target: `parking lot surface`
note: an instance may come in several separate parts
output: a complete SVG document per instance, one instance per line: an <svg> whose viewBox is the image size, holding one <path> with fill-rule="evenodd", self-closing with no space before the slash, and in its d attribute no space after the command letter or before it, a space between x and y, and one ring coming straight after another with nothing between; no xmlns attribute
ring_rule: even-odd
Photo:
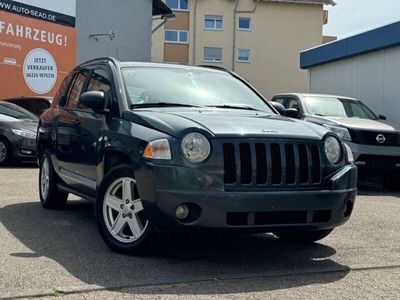
<svg viewBox="0 0 400 300"><path fill-rule="evenodd" d="M61 296L73 299L127 298L140 299L207 299L211 298L232 299L264 299L271 298L300 299L343 298L400 299L400 194L384 192L378 189L360 189L352 219L320 243L304 246L282 242L270 235L237 236L217 234L206 236L166 236L161 249L149 257L128 257L111 252L102 241L97 231L92 204L73 197L64 210L52 211L42 209L38 200L37 183L38 169L24 166L15 168L0 168L0 298L15 298L32 296L45 297Z"/></svg>

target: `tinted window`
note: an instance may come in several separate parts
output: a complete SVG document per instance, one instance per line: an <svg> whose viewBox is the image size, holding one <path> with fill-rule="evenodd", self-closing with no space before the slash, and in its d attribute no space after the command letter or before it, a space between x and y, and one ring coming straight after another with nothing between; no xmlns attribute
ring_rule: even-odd
<svg viewBox="0 0 400 300"><path fill-rule="evenodd" d="M300 110L300 108L299 103L297 99L289 99L286 109L287 107L287 109L294 108L298 110Z"/></svg>
<svg viewBox="0 0 400 300"><path fill-rule="evenodd" d="M66 97L70 83L73 77L74 73L70 73L72 74L67 75L63 81L53 101L59 105L62 106L64 106L66 102Z"/></svg>
<svg viewBox="0 0 400 300"><path fill-rule="evenodd" d="M105 104L106 108L111 108L112 100L113 99L112 94L112 90L111 79L107 72L105 70L101 69L97 69L93 71L92 76L89 82L88 86L87 91L100 91L104 92L105 96Z"/></svg>
<svg viewBox="0 0 400 300"><path fill-rule="evenodd" d="M69 90L67 98L67 107L70 108L79 108L80 106L79 101L79 97L81 94L88 75L86 70L82 72L77 74Z"/></svg>
<svg viewBox="0 0 400 300"><path fill-rule="evenodd" d="M138 108L142 104L147 104L161 102L200 106L217 106L226 105L251 107L260 110L272 113L272 112L265 102L254 92L241 81L235 78L231 74L225 72L202 70L194 70L171 68L127 68L123 70L123 74L130 100L130 104L136 105Z"/></svg>
<svg viewBox="0 0 400 300"><path fill-rule="evenodd" d="M11 118L21 120L28 120L37 121L37 117L28 111L21 107L11 103L3 102L1 103L0 104L0 115Z"/></svg>
<svg viewBox="0 0 400 300"><path fill-rule="evenodd" d="M285 99L286 98L275 98L271 101L276 102L277 102L283 105L284 105Z"/></svg>

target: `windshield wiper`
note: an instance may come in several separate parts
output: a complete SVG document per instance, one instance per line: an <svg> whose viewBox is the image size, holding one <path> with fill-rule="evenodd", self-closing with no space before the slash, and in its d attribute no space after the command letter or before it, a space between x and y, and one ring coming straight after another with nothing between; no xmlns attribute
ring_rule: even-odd
<svg viewBox="0 0 400 300"><path fill-rule="evenodd" d="M256 109L250 106L244 106L246 105L241 106L229 105L207 105L206 107L222 108L225 109L238 109L249 110L253 110L258 111L258 109Z"/></svg>
<svg viewBox="0 0 400 300"><path fill-rule="evenodd" d="M178 103L168 102L155 102L153 103L134 104L132 104L128 107L131 109L139 108L158 107L200 107L202 106L198 106L189 104Z"/></svg>

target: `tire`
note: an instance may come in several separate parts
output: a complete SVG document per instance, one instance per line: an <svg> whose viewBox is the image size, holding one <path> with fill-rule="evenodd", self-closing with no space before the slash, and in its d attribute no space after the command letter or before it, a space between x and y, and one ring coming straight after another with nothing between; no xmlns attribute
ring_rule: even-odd
<svg viewBox="0 0 400 300"><path fill-rule="evenodd" d="M39 184L39 188L40 200L43 207L47 209L59 209L64 207L66 203L69 194L58 190L57 185L61 180L58 176L53 167L49 153L45 152L41 158L40 163Z"/></svg>
<svg viewBox="0 0 400 300"><path fill-rule="evenodd" d="M120 165L109 171L101 182L96 198L95 211L98 228L101 236L110 249L121 254L138 255L148 254L154 241L154 235L153 230L149 221L145 216L142 203L140 199L134 174L134 169L129 165Z"/></svg>
<svg viewBox="0 0 400 300"><path fill-rule="evenodd" d="M12 150L10 145L8 141L2 138L0 138L0 166L4 166L9 164L11 160L11 156Z"/></svg>
<svg viewBox="0 0 400 300"><path fill-rule="evenodd" d="M280 239L292 242L301 243L312 243L321 240L329 235L333 230L334 229L327 229L325 230L315 230L305 231L283 232L274 232L274 235L278 237Z"/></svg>

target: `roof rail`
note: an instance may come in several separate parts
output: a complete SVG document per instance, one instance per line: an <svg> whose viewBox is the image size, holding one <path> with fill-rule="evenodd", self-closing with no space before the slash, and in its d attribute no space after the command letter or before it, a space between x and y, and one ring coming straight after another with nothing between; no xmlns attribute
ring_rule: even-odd
<svg viewBox="0 0 400 300"><path fill-rule="evenodd" d="M232 74L233 72L227 68L219 66L211 65L198 65L198 67L202 67L207 68L214 69L226 72Z"/></svg>
<svg viewBox="0 0 400 300"><path fill-rule="evenodd" d="M112 63L117 66L118 66L120 62L115 58L113 57L98 57L100 58L95 58L84 62L80 64L79 65L79 66L83 66L87 64L89 64L95 62L104 61L108 61Z"/></svg>

